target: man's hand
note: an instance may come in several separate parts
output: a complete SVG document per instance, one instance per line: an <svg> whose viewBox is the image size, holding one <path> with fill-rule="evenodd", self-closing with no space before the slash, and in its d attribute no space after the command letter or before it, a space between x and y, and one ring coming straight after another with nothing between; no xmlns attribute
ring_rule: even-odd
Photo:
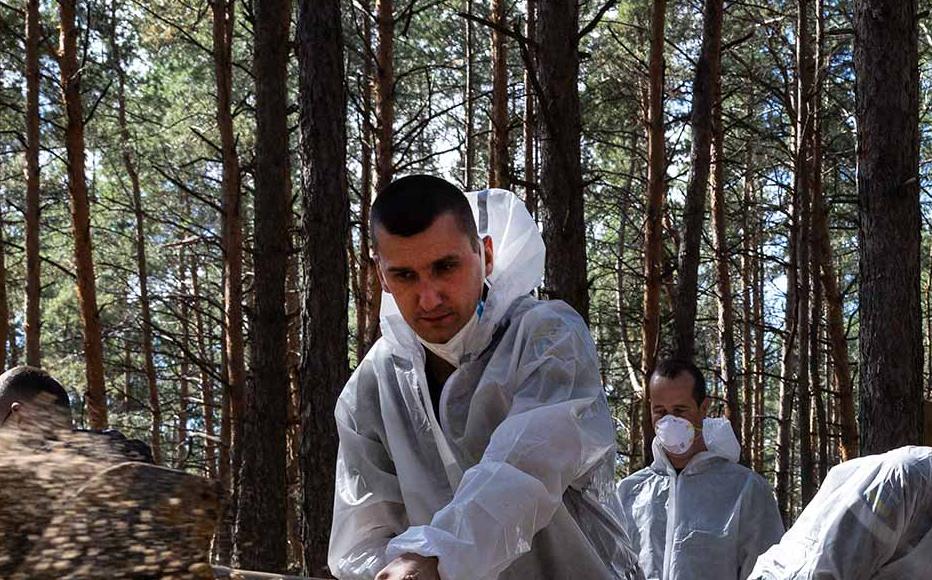
<svg viewBox="0 0 932 580"><path fill-rule="evenodd" d="M408 553L397 558L391 562L377 574L375 580L440 580L438 569L438 559L435 557L424 557L417 554Z"/></svg>

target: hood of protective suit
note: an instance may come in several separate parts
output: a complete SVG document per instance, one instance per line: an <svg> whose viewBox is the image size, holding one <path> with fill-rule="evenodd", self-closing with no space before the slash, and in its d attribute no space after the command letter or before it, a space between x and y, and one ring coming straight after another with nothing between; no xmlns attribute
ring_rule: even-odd
<svg viewBox="0 0 932 580"><path fill-rule="evenodd" d="M702 432L708 450L696 454L684 469L677 473L657 439L653 441L654 463L622 480L617 487L617 509L625 529L639 555L639 562L648 580L718 580L724 578L747 579L758 556L779 540L783 532L782 522L771 488L762 477L736 462L741 451L728 419L705 419Z"/></svg>
<svg viewBox="0 0 932 580"><path fill-rule="evenodd" d="M761 556L751 575L753 580L808 580L812 578L837 578L847 580L900 580L932 577L932 447L904 447L882 454L853 459L832 468L815 496L780 542Z"/></svg>
<svg viewBox="0 0 932 580"><path fill-rule="evenodd" d="M480 238L491 236L494 256L492 273L488 278L489 286L482 315L475 329L467 339L464 358L468 360L480 352L489 344L497 326L513 301L520 296L528 294L541 285L544 271L545 247L538 227L520 199L510 192L502 189L488 189L465 194L471 206ZM380 314L382 335L397 354L409 355L422 349L412 328L405 322L392 295L383 291Z"/></svg>

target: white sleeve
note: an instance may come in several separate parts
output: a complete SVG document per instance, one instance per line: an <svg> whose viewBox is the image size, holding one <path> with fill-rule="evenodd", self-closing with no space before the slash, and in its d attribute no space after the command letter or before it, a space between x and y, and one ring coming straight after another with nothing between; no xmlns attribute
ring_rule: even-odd
<svg viewBox="0 0 932 580"><path fill-rule="evenodd" d="M550 523L569 485L615 451L614 429L601 383L594 344L581 318L567 309L551 309L542 316L527 313L523 325L534 315L534 321L518 337L510 364L487 368L484 380L500 381L513 396L509 413L494 431L480 463L467 470L449 505L436 513L430 525L413 527L389 542L387 557L391 558L408 552L438 557L440 576L445 580L494 578L530 548L535 534Z"/></svg>
<svg viewBox="0 0 932 580"><path fill-rule="evenodd" d="M332 574L342 580L371 580L387 563L385 552L388 541L408 527L407 517L393 462L377 434L365 429L373 423L365 418L355 416L341 398L336 411L336 419L340 442L337 459L333 517L328 558L328 563Z"/></svg>

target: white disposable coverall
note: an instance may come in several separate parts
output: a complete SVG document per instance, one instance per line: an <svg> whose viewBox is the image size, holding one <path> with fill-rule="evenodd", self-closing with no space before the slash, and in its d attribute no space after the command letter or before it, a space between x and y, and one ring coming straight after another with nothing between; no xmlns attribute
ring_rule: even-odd
<svg viewBox="0 0 932 580"><path fill-rule="evenodd" d="M748 578L758 556L779 540L785 530L770 485L759 475L737 463L741 450L727 419L705 419L702 432L708 450L695 455L678 475L657 438L652 442L653 464L618 482L617 493L622 522L639 556L641 566L648 579L671 580L723 580Z"/></svg>
<svg viewBox="0 0 932 580"><path fill-rule="evenodd" d="M932 447L904 447L879 455L867 456L842 463L831 470L816 495L781 541L760 557L751 576L754 580L831 580L919 580L932 578Z"/></svg>
<svg viewBox="0 0 932 580"><path fill-rule="evenodd" d="M589 579L642 578L635 556L611 507L614 475L615 431L600 380L595 346L581 317L562 301L538 301L528 294L542 282L545 248L537 227L522 203L510 192L495 189L468 194L480 234L492 236L495 260L484 311L459 368L449 377L441 393L439 422L434 413L424 369L425 352L389 294L382 294L381 336L353 374L339 398L335 414L340 438L329 560L331 571L340 579L371 578L392 559L407 552L439 557L439 572L443 580L584 578Z"/></svg>

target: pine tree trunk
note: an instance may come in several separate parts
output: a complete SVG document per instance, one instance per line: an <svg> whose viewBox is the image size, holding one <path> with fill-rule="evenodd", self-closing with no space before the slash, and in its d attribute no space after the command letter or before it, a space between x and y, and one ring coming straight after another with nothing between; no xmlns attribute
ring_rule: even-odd
<svg viewBox="0 0 932 580"><path fill-rule="evenodd" d="M361 152L360 215L360 245L357 259L358 263L356 289L356 322L357 326L356 347L356 360L361 361L371 346L369 325L378 322L378 318L372 319L374 298L371 289L373 285L371 278L377 276L372 257L369 224L369 217L372 198L373 131L372 116L372 105L373 93L372 89L373 71L372 52L367 48L372 46L372 31L371 20L368 15L371 9L370 0L363 0L364 13L362 17L363 23L363 43L367 49L363 51L363 75L364 79L361 96L363 112Z"/></svg>
<svg viewBox="0 0 932 580"><path fill-rule="evenodd" d="M182 348L179 383L178 427L177 432L177 441L174 465L176 469L184 469L189 455L188 429L190 396L190 378L191 368L188 353L192 352L190 325L191 313L190 304L185 295L185 283L189 279L187 266L188 262L186 248L183 244L179 250L178 266L180 306L182 334L180 339Z"/></svg>
<svg viewBox="0 0 932 580"><path fill-rule="evenodd" d="M524 172L525 204L532 216L537 216L537 186L536 163L537 118L535 96L533 86L532 70L526 66L524 77L524 88L525 92L524 105ZM527 0L526 10L527 18L525 33L530 43L535 43L537 0Z"/></svg>
<svg viewBox="0 0 932 580"><path fill-rule="evenodd" d="M216 447L214 383L207 368L213 364L212 357L208 355L206 343L204 319L202 309L198 301L201 294L198 270L199 264L196 255L192 251L190 261L191 295L184 298L192 302L194 311L195 337L198 355L200 359L199 370L199 378L202 402L202 412L204 417L205 447L206 476L213 479L218 477ZM189 200L186 196L185 201L187 215L190 215Z"/></svg>
<svg viewBox="0 0 932 580"><path fill-rule="evenodd" d="M41 321L40 300L41 287L40 266L40 176L39 159L40 137L39 96L39 44L40 40L39 21L39 0L27 0L26 5L25 43L26 49L25 63L26 69L25 73L27 90L26 101L26 146L25 150L26 196L25 226L26 246L26 298L25 311L26 365L41 367L40 325Z"/></svg>
<svg viewBox="0 0 932 580"><path fill-rule="evenodd" d="M288 346L288 321L285 308L287 263L290 250L289 227L291 216L289 178L289 138L287 118L287 67L290 50L291 0L256 0L254 4L255 28L254 72L256 93L256 140L254 281L255 295L255 354L252 379L246 383L242 420L243 437L240 446L244 459L240 467L239 490L234 542L234 564L242 568L277 573L286 572L288 550L286 448L289 388L287 360Z"/></svg>
<svg viewBox="0 0 932 580"><path fill-rule="evenodd" d="M810 241L811 170L810 159L813 125L810 105L813 85L812 45L809 21L810 0L798 0L797 45L797 70L796 169L797 206L798 220L797 240L799 293L797 302L798 346L798 377L797 384L801 497L803 505L807 504L815 492L816 484L814 476L811 437L811 396L809 379L810 327Z"/></svg>
<svg viewBox="0 0 932 580"><path fill-rule="evenodd" d="M589 309L584 212L584 196L580 155L581 119L577 84L579 68L578 49L578 6L574 3L549 2L540 4L537 25L537 53L541 131L540 212L544 242L548 249L545 264L545 287L548 298L564 300L588 322Z"/></svg>
<svg viewBox="0 0 932 580"><path fill-rule="evenodd" d="M474 8L474 0L465 0L464 10L468 17L464 19L465 23L465 42L464 51L466 62L464 93L465 115L464 125L465 129L464 174L463 180L466 191L470 191L473 189L476 147L475 132L475 108L474 99L475 55L474 45L475 27L472 19Z"/></svg>
<svg viewBox="0 0 932 580"><path fill-rule="evenodd" d="M745 173L744 174L741 230L742 234L741 281L742 295L742 424L742 444L744 456L752 466L756 460L754 449L754 407L755 385L752 324L753 309L752 300L754 289L752 282L754 265L753 248L754 233L750 230L754 181L753 171L754 153L753 143L747 143L746 148ZM753 96L748 104L750 109L753 105Z"/></svg>
<svg viewBox="0 0 932 580"><path fill-rule="evenodd" d="M78 67L77 54L77 42L78 30L75 25L76 0L61 0L59 4L61 25L59 63L61 72L62 92L67 121L65 136L67 155L68 189L71 200L71 213L73 230L78 302L84 333L84 351L87 383L85 399L89 426L93 429L105 429L108 424L108 417L103 364L103 353L99 313L97 307L93 254L90 230L90 208L85 177L84 115L80 87L82 72Z"/></svg>
<svg viewBox="0 0 932 580"><path fill-rule="evenodd" d="M660 327L660 292L662 281L661 263L663 210L666 194L665 174L666 170L663 101L665 63L663 50L666 9L666 0L653 0L650 27L651 32L649 66L648 110L648 188L644 242L644 267L645 283L642 331L642 357L641 366L643 383L641 404L642 456L645 465L652 461L651 443L654 437L653 426L651 422L649 380L657 361Z"/></svg>
<svg viewBox="0 0 932 580"><path fill-rule="evenodd" d="M508 140L509 127L508 106L507 45L505 36L498 28L493 28L491 33L492 99L490 118L492 127L491 136L489 175L489 186L510 190L509 167ZM499 27L507 27L505 0L491 0L491 8L492 22Z"/></svg>
<svg viewBox="0 0 932 580"><path fill-rule="evenodd" d="M0 369L7 369L8 347L10 340L10 313L7 288L8 278L6 262L6 247L4 237L4 212L2 206L0 206Z"/></svg>
<svg viewBox="0 0 932 580"><path fill-rule="evenodd" d="M811 234L811 275L817 279L813 282L812 326L810 348L810 382L816 407L816 430L818 438L818 468L816 485L820 485L827 475L828 465L828 435L826 411L821 369L821 340L823 333L822 317L824 298L824 291L818 279L823 259L821 233L815 225L816 202L821 203L823 186L822 177L822 127L821 123L824 55L824 15L823 0L816 0L816 69L815 90L812 107L813 122L812 157L812 211L813 221Z"/></svg>
<svg viewBox="0 0 932 580"><path fill-rule="evenodd" d="M789 258L786 270L787 287L785 309L785 326L783 336L783 348L781 360L781 381L779 397L778 441L775 491L785 527L789 527L792 522L791 498L792 468L791 458L793 425L792 421L794 401L796 394L796 374L798 366L795 347L797 343L798 323L798 279L797 275L798 257L798 221L799 213L798 190L794 188L788 227L788 254Z"/></svg>
<svg viewBox="0 0 932 580"><path fill-rule="evenodd" d="M920 294L920 258L921 226L919 198L919 80L917 6L916 0L856 0L854 9L857 135L858 139L859 250L860 358L860 444L862 453L879 453L902 446L922 443L922 375L923 363Z"/></svg>
<svg viewBox="0 0 932 580"><path fill-rule="evenodd" d="M347 358L347 246L349 234L349 207L346 178L345 96L343 90L343 47L341 29L333 24L341 21L339 0L303 0L299 5L297 40L300 75L303 221L302 230L304 260L303 331L301 378L301 469L304 476L302 506L304 533L305 575L321 576L326 574L328 538L331 524L336 464L337 438L333 412L338 394L348 377ZM386 116L386 95L382 86L377 92L383 130L376 148L380 179L386 179L383 137L391 138L391 115ZM379 18L380 36L385 41L383 28L390 28L391 3L380 0ZM391 68L384 69L385 63L391 61L390 46L380 46L379 82L391 77ZM385 60L382 48L388 50Z"/></svg>
<svg viewBox="0 0 932 580"><path fill-rule="evenodd" d="M693 98L691 118L692 138L690 161L690 174L687 186L682 227L682 241L679 251L679 267L674 310L676 354L680 357L690 359L695 355L695 322L698 299L698 267L705 209L705 199L708 191L713 135L713 109L715 105L715 88L720 79L721 37L723 14L723 0L705 0L704 9L702 45L693 83Z"/></svg>
<svg viewBox="0 0 932 580"><path fill-rule="evenodd" d="M716 277L718 298L718 323L722 377L725 386L726 402L725 415L729 420L740 445L742 441L742 419L739 402L734 329L734 311L729 263L730 257L728 248L724 182L724 133L721 104L721 78L720 74L713 77L712 148L712 173L711 177L713 246L715 254ZM742 461L747 461L746 455Z"/></svg>
<svg viewBox="0 0 932 580"><path fill-rule="evenodd" d="M243 328L243 295L242 286L243 240L241 210L240 169L232 116L232 49L234 25L234 0L211 0L213 15L213 51L216 88L216 116L221 140L222 162L222 237L224 260L224 307L226 395L229 401L228 432L229 438L225 447L230 455L229 482L231 493L230 509L234 510L238 502L238 478L240 465L243 417L243 393L245 381L245 362Z"/></svg>
<svg viewBox="0 0 932 580"><path fill-rule="evenodd" d="M754 209L754 221L756 225L756 231L754 237L754 244L756 255L753 266L752 283L754 289L753 308L753 318L755 322L754 353L756 384L756 389L753 396L754 402L753 468L757 473L762 473L765 467L764 444L764 437L765 393L768 383L766 374L765 345L765 322L763 309L764 295L764 276L762 232L763 223L760 215L759 200Z"/></svg>

